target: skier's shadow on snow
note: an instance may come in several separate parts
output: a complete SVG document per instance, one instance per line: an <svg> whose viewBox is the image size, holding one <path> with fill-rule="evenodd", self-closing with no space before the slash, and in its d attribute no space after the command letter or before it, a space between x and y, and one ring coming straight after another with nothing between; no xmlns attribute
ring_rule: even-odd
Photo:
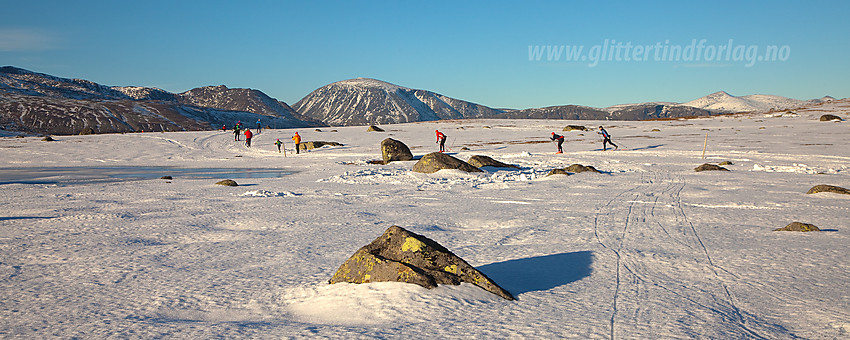
<svg viewBox="0 0 850 340"><path fill-rule="evenodd" d="M580 280L590 275L593 256L591 251L581 251L577 252L565 253L511 260L484 265L477 268L499 285L516 296L527 292L548 290Z"/></svg>

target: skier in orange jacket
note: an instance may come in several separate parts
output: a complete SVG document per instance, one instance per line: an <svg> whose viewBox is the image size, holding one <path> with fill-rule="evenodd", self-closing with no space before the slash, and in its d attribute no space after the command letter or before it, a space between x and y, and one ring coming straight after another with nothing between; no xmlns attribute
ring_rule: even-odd
<svg viewBox="0 0 850 340"><path fill-rule="evenodd" d="M292 139L295 144L295 149L297 154L301 153L300 152L300 150L301 136L296 132Z"/></svg>

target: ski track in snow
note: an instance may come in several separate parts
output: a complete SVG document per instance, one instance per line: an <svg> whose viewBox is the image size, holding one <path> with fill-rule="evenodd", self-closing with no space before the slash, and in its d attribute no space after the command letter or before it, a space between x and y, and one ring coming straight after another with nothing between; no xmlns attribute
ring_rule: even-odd
<svg viewBox="0 0 850 340"><path fill-rule="evenodd" d="M716 335L701 334L705 336L755 338L767 339L794 336L778 326L772 326L761 320L754 320L752 315L740 310L714 263L696 229L686 216L679 196L686 184L682 178L672 178L669 174L655 172L641 174L639 185L620 192L602 206L594 219L594 233L600 245L611 252L615 258L614 283L611 306L609 339L621 338L623 333L630 337L661 338L681 334L680 330L668 329L677 327L686 328L695 325L724 325ZM651 301L664 304L668 312L661 323L647 318L654 315L643 310L658 307L646 305L639 301ZM686 287L680 285L687 278L702 278L705 282L691 282L692 286ZM663 258L674 253L675 257Z"/></svg>

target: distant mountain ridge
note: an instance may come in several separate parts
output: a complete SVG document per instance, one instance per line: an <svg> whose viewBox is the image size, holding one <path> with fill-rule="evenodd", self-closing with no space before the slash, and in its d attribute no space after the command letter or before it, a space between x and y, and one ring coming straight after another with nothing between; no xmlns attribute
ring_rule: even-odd
<svg viewBox="0 0 850 340"><path fill-rule="evenodd" d="M253 125L258 119L265 125L284 128L293 127L324 126L321 122L302 119L288 104L276 100L257 90L247 89L230 89L224 86L214 86L198 88L177 94L155 88L128 86L105 86L87 80L62 78L8 66L0 68L0 125L5 129L32 133L55 134L75 134L87 130L97 133L151 131L207 130L219 128L224 125L232 126L237 120Z"/></svg>
<svg viewBox="0 0 850 340"><path fill-rule="evenodd" d="M827 96L822 99L806 100L799 100L780 96L759 94L742 96L733 96L724 91L719 91L708 95L682 104L683 105L704 109L716 113L756 112L762 111L792 109L829 100Z"/></svg>
<svg viewBox="0 0 850 340"><path fill-rule="evenodd" d="M131 86L106 86L86 80L62 78L5 65L0 72L0 128L27 133L56 134L74 134L87 129L97 133L148 131L210 130L241 120L251 126L259 119L263 124L279 128L388 124L439 120L489 118L502 119L619 120L639 120L708 115L739 112L761 112L790 109L835 100L829 96L811 100L802 100L770 95L733 96L722 90L685 103L661 102L616 105L604 108L575 105L565 105L524 109L497 109L424 90L410 88L371 78L358 78L339 81L318 88L291 106L258 90L243 88L229 88L223 85L198 87L181 93L172 93L158 88Z"/></svg>
<svg viewBox="0 0 850 340"><path fill-rule="evenodd" d="M357 78L337 82L324 86L310 93L294 105L294 109L306 117L320 121L330 125L357 125L386 124L447 119L482 118L491 117L503 111L477 104L441 95L430 91L413 89L370 78Z"/></svg>

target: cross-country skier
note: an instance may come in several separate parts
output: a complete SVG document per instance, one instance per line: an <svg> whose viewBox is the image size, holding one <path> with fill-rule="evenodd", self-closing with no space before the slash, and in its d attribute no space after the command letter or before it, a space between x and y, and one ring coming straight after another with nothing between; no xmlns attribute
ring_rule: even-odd
<svg viewBox="0 0 850 340"><path fill-rule="evenodd" d="M551 138L549 138L553 141L557 141L557 145L558 151L555 153L559 154L563 153L562 146L562 145L564 141L564 136L556 134L553 132L551 133Z"/></svg>
<svg viewBox="0 0 850 340"><path fill-rule="evenodd" d="M277 146L279 154L281 151L281 146L283 143L279 140L281 139L277 139L275 143L273 143Z"/></svg>
<svg viewBox="0 0 850 340"><path fill-rule="evenodd" d="M250 129L245 129L245 134L244 132L246 139L246 143L247 147L251 147L251 140L253 136L252 131L251 133Z"/></svg>
<svg viewBox="0 0 850 340"><path fill-rule="evenodd" d="M299 154L300 154L300 150L301 136L296 132L292 139L295 144L296 153Z"/></svg>
<svg viewBox="0 0 850 340"><path fill-rule="evenodd" d="M233 130L234 132L234 141L239 141L240 130L240 126L238 125L239 124L235 125Z"/></svg>
<svg viewBox="0 0 850 340"><path fill-rule="evenodd" d="M257 133L261 133L261 121L259 118L256 123L257 123Z"/></svg>
<svg viewBox="0 0 850 340"><path fill-rule="evenodd" d="M444 152L445 151L445 147L446 135L439 131L440 130L435 130L436 138L437 139L436 143L439 143L440 148L440 152Z"/></svg>
<svg viewBox="0 0 850 340"><path fill-rule="evenodd" d="M603 138L603 151L607 151L607 144L610 143L617 151L618 147L618 146L611 141L609 133L602 127L604 126L599 126L599 130L597 133L601 134Z"/></svg>

